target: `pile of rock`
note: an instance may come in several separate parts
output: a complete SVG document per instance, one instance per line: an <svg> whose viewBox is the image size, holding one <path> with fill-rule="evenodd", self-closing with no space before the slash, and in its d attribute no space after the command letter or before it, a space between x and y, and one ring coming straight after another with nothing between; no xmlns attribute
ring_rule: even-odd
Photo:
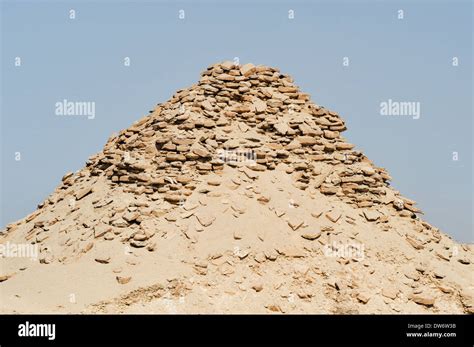
<svg viewBox="0 0 474 347"><path fill-rule="evenodd" d="M154 269L152 274L180 271L185 278L191 265L194 276L188 280L201 288L219 288L219 294L252 291L273 312L299 312L292 302L294 297L303 305L314 303L313 309L330 306L333 313L369 312L401 312L404 306L409 313L425 310L445 312L456 306L458 312L473 312L472 293L459 290L466 287L465 277L473 263L472 248L458 245L438 229L415 217L419 212L414 201L404 198L388 185L391 178L385 170L376 166L341 135L346 128L344 121L334 112L311 102L308 94L301 93L290 77L273 68L248 64L240 66L225 62L208 67L196 85L178 92L168 101L159 105L147 116L108 140L103 150L90 158L83 170L65 175L56 190L27 217L6 227L6 239L38 245L40 265L84 261L107 273L116 286L134 286L148 276L136 276L133 268L142 262L144 266L138 272ZM13 272L2 272L0 282L12 283ZM427 260L433 263L434 272L424 265L412 265ZM170 288L180 288L174 281L169 281ZM216 302L211 293L207 299Z"/></svg>
<svg viewBox="0 0 474 347"><path fill-rule="evenodd" d="M285 163L299 188L304 189L311 186L328 195L334 194L359 207L368 207L379 204L392 204L402 215L411 216L418 211L409 200L399 197L398 193L387 187L390 177L384 169L376 167L340 135L346 128L344 121L334 112L312 103L308 94L302 93L289 76L280 73L278 69L250 64L239 66L229 62L211 66L203 73L199 83L187 89L178 91L168 102L158 105L148 116L109 140L102 152L90 159L89 164L92 176L105 174L114 184L133 184L145 188L137 191L141 194L163 193L168 201L179 204L194 189L200 175L223 169L224 165L245 165L253 171L273 170L279 163ZM254 153L255 159L251 163L222 160L221 151Z"/></svg>
<svg viewBox="0 0 474 347"><path fill-rule="evenodd" d="M401 197L398 192L389 187L390 177L385 170L374 165L340 135L346 128L344 121L334 112L312 103L308 94L302 93L289 76L280 73L278 69L250 64L238 66L229 61L208 67L196 85L178 92L168 101L159 105L147 116L108 140L103 150L89 159L85 168L78 172L65 174L60 185L25 221L35 220L34 226L26 234L27 239L41 244L49 236L48 229L61 220L57 218L39 223L35 219L46 206L53 206L63 200L67 201L76 224L68 227L80 234L80 243L67 245L67 237L62 241L77 254L91 249L87 238L111 240L119 238L134 247L145 247L154 250L152 226L146 220L162 216L149 205L162 200L174 206L184 206L188 197L209 174L221 172L225 166L236 167L251 180L257 179L261 171L273 170L282 163L298 189L318 190L323 194L336 196L355 207L376 209L378 205L392 206L393 212L405 217L415 217L419 211L411 200ZM78 207L92 195L94 213L107 215L106 218L87 220ZM116 188L125 193L133 193L137 200L122 206L112 206ZM98 183L105 179L111 190L107 196L98 198L93 193ZM368 221L380 221L378 211L365 212ZM16 227L12 224L7 230Z"/></svg>

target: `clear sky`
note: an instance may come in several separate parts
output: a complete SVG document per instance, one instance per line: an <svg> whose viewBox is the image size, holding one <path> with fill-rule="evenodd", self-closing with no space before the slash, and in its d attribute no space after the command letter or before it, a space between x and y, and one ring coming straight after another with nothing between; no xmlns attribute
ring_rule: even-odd
<svg viewBox="0 0 474 347"><path fill-rule="evenodd" d="M88 157L99 151L112 133L128 127L143 116L157 103L166 101L176 90L190 86L198 80L200 72L213 63L238 57L241 63L249 62L277 67L293 77L302 90L312 95L313 102L338 112L347 122L348 130L344 135L378 165L387 168L394 179L392 185L405 196L418 202L428 221L460 241L473 242L472 131L473 104L472 1L253 1L80 1L1 1L1 212L0 221L1 227L30 213L55 189L64 173L81 169ZM64 117L55 114L55 103L63 100L96 102L95 119L82 116ZM420 102L421 114L419 120L409 116L388 116L380 114L380 103L389 100ZM124 66L124 57L130 57L131 66ZM21 57L21 66L15 66L15 57ZM343 57L349 57L349 66L343 66ZM75 10L75 19L69 19L71 9ZM184 10L185 19L179 19L180 10ZM294 10L294 19L289 19L289 10ZM399 10L403 10L404 19L398 19ZM453 66L453 57L457 57L459 66ZM453 152L458 152L458 161L453 161ZM21 160L15 160L15 152L20 152Z"/></svg>

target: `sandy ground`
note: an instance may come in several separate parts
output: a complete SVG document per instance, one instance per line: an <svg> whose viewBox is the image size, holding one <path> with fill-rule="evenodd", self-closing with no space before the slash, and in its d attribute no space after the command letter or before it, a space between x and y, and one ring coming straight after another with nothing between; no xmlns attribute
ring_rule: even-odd
<svg viewBox="0 0 474 347"><path fill-rule="evenodd" d="M414 233L413 220L390 215L387 210L389 230L383 230L382 225L367 221L359 209L354 209L337 198L325 196L316 191L309 194L294 187L290 176L285 175L282 168L273 172L262 173L257 181L252 181L236 169L227 168L218 178L222 183L218 186L201 185L212 190L205 195L196 191L187 201L188 206L197 205L192 216L183 218L188 212L183 208L170 211L172 221L162 220L158 226L161 232L154 251L126 246L118 239L96 242L93 248L73 261L45 264L26 258L2 258L1 263L2 272L14 275L0 284L1 313L73 313L83 312L106 313L274 313L464 313L460 295L473 289L472 264L462 264L457 260L462 257L472 259L472 251L466 251L444 235L438 243L430 242L421 250L414 249L406 240L406 235ZM363 253L340 257L327 251L332 244L355 245ZM198 213L215 218L210 226L196 232ZM434 305L417 304L410 297L416 293L434 300ZM303 239L302 235L321 230L330 230L314 240ZM340 218L334 223L325 214L336 210ZM304 223L295 231L288 224L288 220ZM131 277L130 283L117 283L116 276ZM435 256L437 252L455 255L448 260ZM107 264L98 263L94 258L111 257ZM242 184L234 190L233 179L241 180ZM260 196L265 196L268 202L258 202Z"/></svg>

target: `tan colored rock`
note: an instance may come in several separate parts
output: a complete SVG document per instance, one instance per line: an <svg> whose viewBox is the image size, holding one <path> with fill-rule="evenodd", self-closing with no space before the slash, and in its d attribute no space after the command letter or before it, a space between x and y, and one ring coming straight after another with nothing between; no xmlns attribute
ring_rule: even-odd
<svg viewBox="0 0 474 347"><path fill-rule="evenodd" d="M421 243L414 238L410 236L406 236L406 239L409 244L414 248L418 250L423 249L424 247Z"/></svg>
<svg viewBox="0 0 474 347"><path fill-rule="evenodd" d="M398 296L399 290L395 288L391 287L385 287L384 289L383 287L381 294L385 297L389 298L393 300Z"/></svg>
<svg viewBox="0 0 474 347"><path fill-rule="evenodd" d="M221 66L225 71L230 70L234 68L235 66L234 62L232 61L226 61L221 64Z"/></svg>
<svg viewBox="0 0 474 347"><path fill-rule="evenodd" d="M196 217L198 221L203 227L207 227L211 225L214 222L216 218L213 216L207 213L202 212L198 212L196 215Z"/></svg>
<svg viewBox="0 0 474 347"><path fill-rule="evenodd" d="M9 275L0 275L0 282L3 282L7 280L13 276L12 274L7 274Z"/></svg>
<svg viewBox="0 0 474 347"><path fill-rule="evenodd" d="M235 232L234 230L233 236L235 240L239 240L242 239L243 235L242 231L240 230L236 230Z"/></svg>
<svg viewBox="0 0 474 347"><path fill-rule="evenodd" d="M182 195L176 194L167 194L164 196L164 200L174 204L179 204L180 202L184 202L184 199Z"/></svg>
<svg viewBox="0 0 474 347"><path fill-rule="evenodd" d="M305 222L301 219L296 217L292 217L288 220L288 224L291 228L291 229L295 231L301 227L304 223Z"/></svg>
<svg viewBox="0 0 474 347"><path fill-rule="evenodd" d="M230 275L234 273L235 271L233 267L229 264L227 263L223 263L219 268L219 272L223 275Z"/></svg>
<svg viewBox="0 0 474 347"><path fill-rule="evenodd" d="M378 211L372 210L364 210L363 213L365 217L368 221L375 221L379 219L380 217L380 213Z"/></svg>
<svg viewBox="0 0 474 347"><path fill-rule="evenodd" d="M181 154L170 153L166 155L166 160L171 162L174 161L186 161L186 159L185 155Z"/></svg>
<svg viewBox="0 0 474 347"><path fill-rule="evenodd" d="M286 246L278 249L278 252L286 257L293 258L301 258L305 257L305 254L303 250L299 248L292 246Z"/></svg>
<svg viewBox="0 0 474 347"><path fill-rule="evenodd" d="M354 148L354 145L349 143L343 142L337 142L336 145L336 149L339 150L350 150Z"/></svg>
<svg viewBox="0 0 474 347"><path fill-rule="evenodd" d="M418 294L414 294L410 296L409 295L409 299L416 303L420 305L428 306L433 306L435 302L434 296L433 298L432 296L425 294L422 293Z"/></svg>
<svg viewBox="0 0 474 347"><path fill-rule="evenodd" d="M95 261L102 264L107 264L109 263L111 258L109 257L111 256L98 256L94 258Z"/></svg>
<svg viewBox="0 0 474 347"><path fill-rule="evenodd" d="M278 134L283 135L285 135L290 129L288 125L289 124L283 123L285 122L281 122L276 124L275 123L274 127Z"/></svg>
<svg viewBox="0 0 474 347"><path fill-rule="evenodd" d="M247 76L251 75L256 71L256 67L253 64L249 63L247 64L245 64L240 67L240 70L243 76Z"/></svg>
<svg viewBox="0 0 474 347"><path fill-rule="evenodd" d="M301 145L306 146L311 146L316 144L317 142L317 141L315 137L307 136L298 136L297 139L297 141L301 143Z"/></svg>
<svg viewBox="0 0 474 347"><path fill-rule="evenodd" d="M89 194L92 193L93 190L92 187L86 187L84 188L75 193L76 200L80 200Z"/></svg>
<svg viewBox="0 0 474 347"><path fill-rule="evenodd" d="M249 168L254 171L258 171L261 172L266 170L267 169L266 166L259 164L254 164L252 165L248 165L248 169Z"/></svg>
<svg viewBox="0 0 474 347"><path fill-rule="evenodd" d="M370 296L368 294L361 292L359 292L356 297L357 299L358 300L364 304L365 304L370 300Z"/></svg>
<svg viewBox="0 0 474 347"><path fill-rule="evenodd" d="M140 216L139 212L128 212L124 214L122 218L129 223L134 221Z"/></svg>
<svg viewBox="0 0 474 347"><path fill-rule="evenodd" d="M336 186L331 186L322 184L320 188L321 193L328 195L332 195L337 193L338 191L338 187Z"/></svg>
<svg viewBox="0 0 474 347"><path fill-rule="evenodd" d="M341 215L341 211L337 210L332 210L328 212L325 215L331 222L335 223L340 219Z"/></svg>
<svg viewBox="0 0 474 347"><path fill-rule="evenodd" d="M306 232L301 235L302 238L309 240L315 240L321 236L321 232L319 231L314 231L312 232Z"/></svg>
<svg viewBox="0 0 474 347"><path fill-rule="evenodd" d="M235 79L235 77L227 74L221 74L215 77L219 80L226 81L234 81Z"/></svg>
<svg viewBox="0 0 474 347"><path fill-rule="evenodd" d="M97 238L104 236L106 233L111 231L112 229L112 227L103 223L100 224L94 227L94 237Z"/></svg>
<svg viewBox="0 0 474 347"><path fill-rule="evenodd" d="M201 104L201 105L205 110L212 111L214 108L209 101L209 100L205 99L207 100L204 100Z"/></svg>
<svg viewBox="0 0 474 347"><path fill-rule="evenodd" d="M335 139L339 137L339 133L337 132L332 131L328 130L324 130L324 137L328 139Z"/></svg>
<svg viewBox="0 0 474 347"><path fill-rule="evenodd" d="M116 279L119 284L126 284L130 282L132 278L131 277L131 276L126 277L120 276L116 276Z"/></svg>
<svg viewBox="0 0 474 347"><path fill-rule="evenodd" d="M260 113L265 111L267 107L266 102L260 99L256 98L252 101L254 106L257 113Z"/></svg>
<svg viewBox="0 0 474 347"><path fill-rule="evenodd" d="M210 152L202 147L197 147L192 150L192 151L200 157L203 158L210 158L211 156Z"/></svg>

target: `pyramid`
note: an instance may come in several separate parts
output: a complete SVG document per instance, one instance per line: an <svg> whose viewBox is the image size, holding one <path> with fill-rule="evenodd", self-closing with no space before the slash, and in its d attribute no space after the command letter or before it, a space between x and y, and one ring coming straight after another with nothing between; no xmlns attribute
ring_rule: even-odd
<svg viewBox="0 0 474 347"><path fill-rule="evenodd" d="M82 170L65 174L56 190L27 217L6 227L1 236L1 243L32 244L38 251L37 261L18 257L0 257L0 295L5 303L3 312L172 312L211 313L470 313L474 312L472 276L473 252L471 245L461 245L421 218L415 202L403 196L389 185L391 178L385 169L375 165L340 134L347 129L343 119L335 112L312 102L308 94L301 92L290 77L271 67L225 62L209 66L196 85L176 92L168 102L157 105L148 115L109 139L101 152L89 158ZM42 294L34 294L30 288L41 288ZM73 294L82 300L65 300Z"/></svg>

